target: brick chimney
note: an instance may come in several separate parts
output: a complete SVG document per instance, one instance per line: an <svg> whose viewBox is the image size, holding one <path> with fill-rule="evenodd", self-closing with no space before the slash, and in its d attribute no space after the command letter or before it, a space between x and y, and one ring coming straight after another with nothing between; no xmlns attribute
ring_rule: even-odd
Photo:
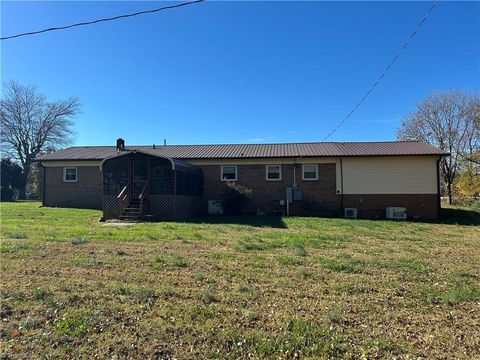
<svg viewBox="0 0 480 360"><path fill-rule="evenodd" d="M116 141L116 150L119 151L124 151L125 149L125 142L122 138L118 138Z"/></svg>

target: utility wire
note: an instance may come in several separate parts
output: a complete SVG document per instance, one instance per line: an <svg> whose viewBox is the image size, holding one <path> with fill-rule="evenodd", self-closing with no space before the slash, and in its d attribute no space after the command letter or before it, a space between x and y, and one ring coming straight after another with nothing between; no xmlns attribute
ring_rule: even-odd
<svg viewBox="0 0 480 360"><path fill-rule="evenodd" d="M342 121L341 120L338 124L322 141L323 142L325 141L339 129L350 117L364 101L372 92L390 69L394 64L415 36L430 15L437 4L440 0L435 0L427 13L421 20L406 42L404 44L397 53L393 59L376 81L373 84L363 97L353 108Z"/></svg>
<svg viewBox="0 0 480 360"><path fill-rule="evenodd" d="M4 37L0 37L0 41L26 36L35 35L51 31L63 30L75 27L90 25L105 22L121 19L147 14L159 12L165 10L177 8L189 5L191 4L203 2L205 0L195 0L193 1L185 2L173 5L166 6L159 8L121 15L116 16L107 18L103 18L89 21L76 23L69 25L57 27L52 27L36 31L21 33L9 36Z"/></svg>

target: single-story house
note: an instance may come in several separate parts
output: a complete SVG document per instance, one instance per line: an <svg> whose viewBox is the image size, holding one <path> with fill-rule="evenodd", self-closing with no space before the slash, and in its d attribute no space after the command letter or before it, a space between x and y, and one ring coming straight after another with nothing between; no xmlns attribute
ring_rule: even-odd
<svg viewBox="0 0 480 360"><path fill-rule="evenodd" d="M366 218L382 218L394 216L427 219L439 218L440 207L440 190L439 161L446 153L422 142L336 142L265 144L179 145L126 146L124 140L118 138L116 146L90 146L72 147L41 156L37 159L43 171L42 200L44 206L103 209L104 219L150 217L154 219L180 219L206 213L222 213L222 195L228 182L235 182L251 190L247 212L254 214L270 214L308 216L340 216Z"/></svg>

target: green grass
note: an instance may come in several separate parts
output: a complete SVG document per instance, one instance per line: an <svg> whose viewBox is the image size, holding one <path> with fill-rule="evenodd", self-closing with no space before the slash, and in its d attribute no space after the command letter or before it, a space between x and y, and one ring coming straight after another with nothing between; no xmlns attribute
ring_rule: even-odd
<svg viewBox="0 0 480 360"><path fill-rule="evenodd" d="M327 269L338 272L354 273L358 273L362 272L361 268L358 267L348 261L343 261L332 259L320 259L320 263Z"/></svg>
<svg viewBox="0 0 480 360"><path fill-rule="evenodd" d="M81 310L79 311L75 311L68 313L58 321L55 325L55 331L60 334L65 335L76 337L82 337L86 335L89 331L92 320L92 311Z"/></svg>
<svg viewBox="0 0 480 360"><path fill-rule="evenodd" d="M46 358L193 358L238 359L253 358L283 359L380 358L474 358L480 344L479 313L480 293L480 218L478 210L448 208L445 219L436 223L276 217L203 217L180 222L142 223L124 227L98 222L101 212L93 210L44 208L33 202L0 204L2 223L0 249L2 277L0 308L2 323L0 346L9 357L28 358L40 353Z"/></svg>

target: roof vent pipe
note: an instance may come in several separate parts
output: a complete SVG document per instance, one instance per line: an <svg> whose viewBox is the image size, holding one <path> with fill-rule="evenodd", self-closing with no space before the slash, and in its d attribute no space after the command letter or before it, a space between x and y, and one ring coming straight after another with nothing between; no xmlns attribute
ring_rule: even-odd
<svg viewBox="0 0 480 360"><path fill-rule="evenodd" d="M118 138L116 142L116 150L119 151L124 151L125 149L125 142L122 138Z"/></svg>

